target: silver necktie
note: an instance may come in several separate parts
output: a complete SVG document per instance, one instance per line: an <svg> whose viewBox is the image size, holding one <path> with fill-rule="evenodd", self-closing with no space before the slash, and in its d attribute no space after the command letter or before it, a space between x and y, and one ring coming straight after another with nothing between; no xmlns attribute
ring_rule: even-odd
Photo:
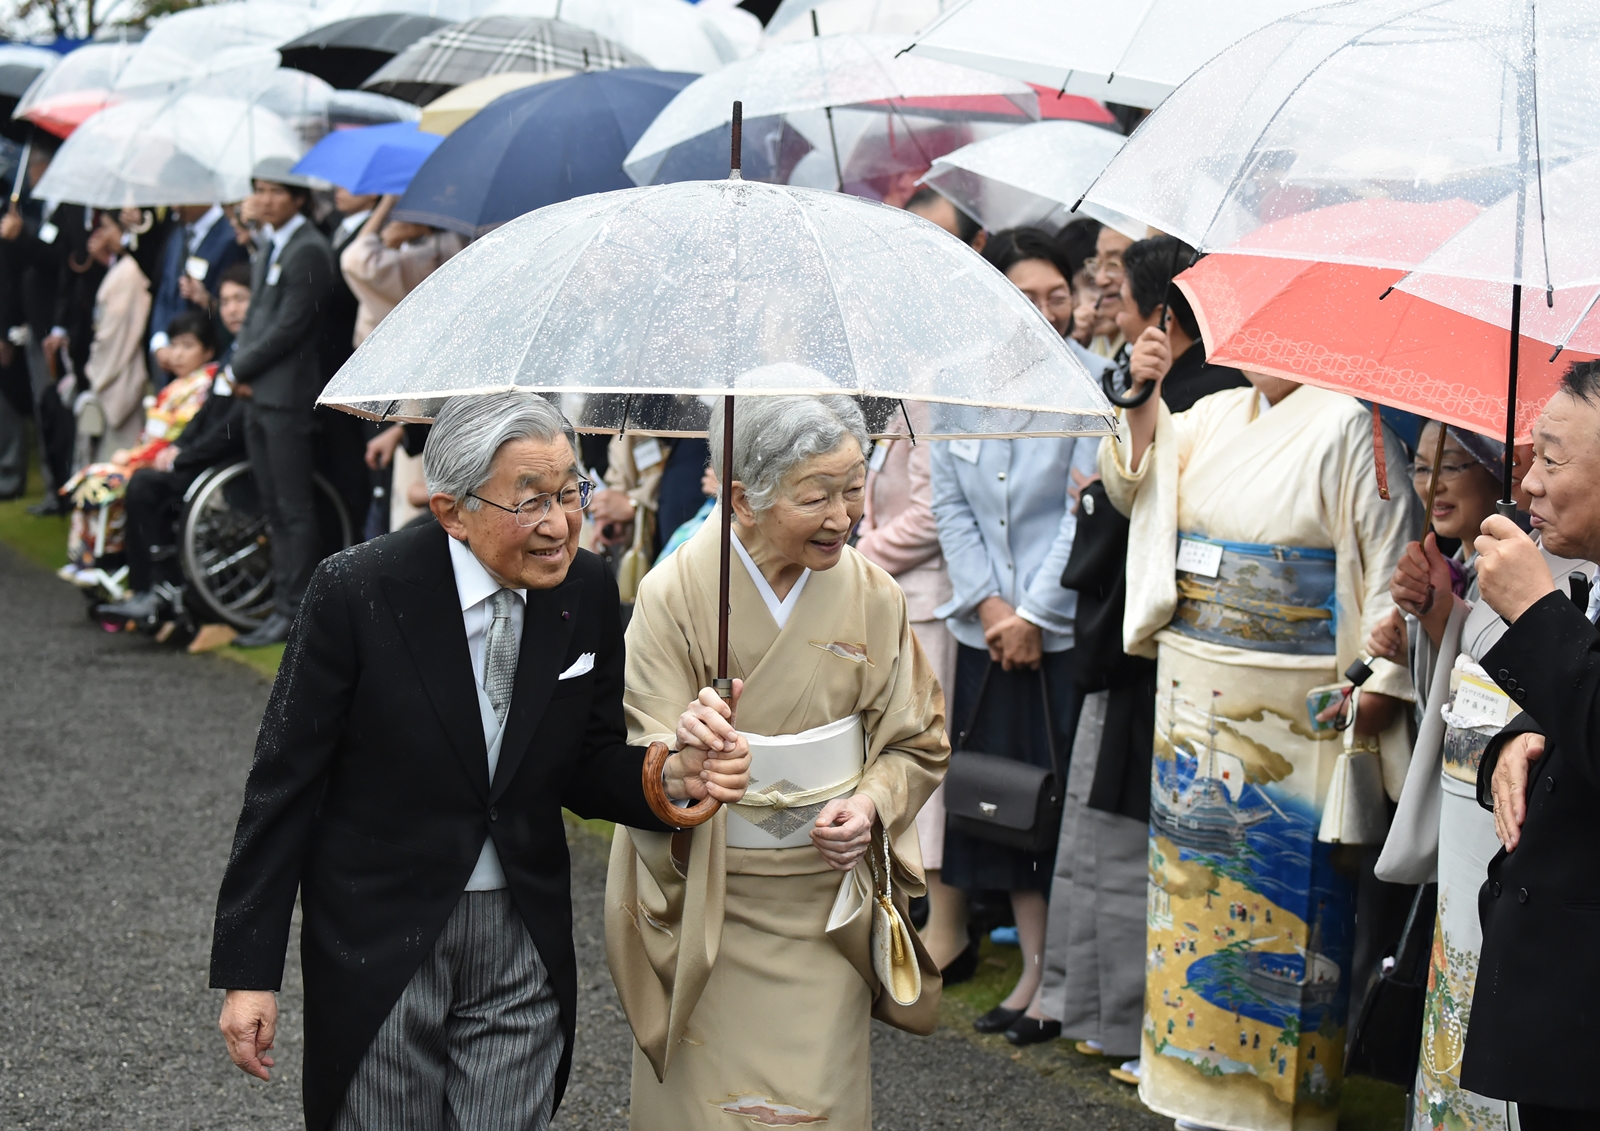
<svg viewBox="0 0 1600 1131"><path fill-rule="evenodd" d="M518 656L517 642L511 619L513 604L518 598L511 590L500 588L490 599L492 619L485 634L484 647L484 675L483 684L498 721L503 724L511 701Z"/></svg>

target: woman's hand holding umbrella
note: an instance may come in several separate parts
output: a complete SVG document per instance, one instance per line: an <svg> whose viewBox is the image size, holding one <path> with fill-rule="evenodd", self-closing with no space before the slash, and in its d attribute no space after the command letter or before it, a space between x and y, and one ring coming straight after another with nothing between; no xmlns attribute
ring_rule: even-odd
<svg viewBox="0 0 1600 1131"><path fill-rule="evenodd" d="M1172 365L1171 347L1166 332L1156 327L1147 327L1133 345L1130 355L1131 392L1136 392L1149 383L1154 383L1154 394L1138 405L1127 409L1127 420L1131 433L1130 468L1137 468L1142 462L1145 453L1155 437L1160 385Z"/></svg>
<svg viewBox="0 0 1600 1131"><path fill-rule="evenodd" d="M700 801L710 797L724 804L733 804L742 799L748 785L751 757L748 742L734 727L735 711L744 686L743 679L734 679L731 698L726 702L713 690L705 687L681 716L677 730L678 752L668 759L664 768L664 783L671 799Z"/></svg>
<svg viewBox="0 0 1600 1131"><path fill-rule="evenodd" d="M1436 647L1442 638L1452 605L1451 601L1438 599L1441 594L1447 596L1452 592L1453 576L1445 558L1438 548L1436 535L1429 531L1422 543L1410 542L1400 556L1390 588L1392 598L1403 611L1417 617Z"/></svg>

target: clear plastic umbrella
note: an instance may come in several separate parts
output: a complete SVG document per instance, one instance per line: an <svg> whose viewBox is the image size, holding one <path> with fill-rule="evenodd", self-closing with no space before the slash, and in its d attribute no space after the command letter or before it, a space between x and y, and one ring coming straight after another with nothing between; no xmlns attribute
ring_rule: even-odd
<svg viewBox="0 0 1600 1131"><path fill-rule="evenodd" d="M33 192L37 196L108 208L229 202L241 199L250 192L250 172L258 161L275 155L297 159L307 147L300 130L257 100L231 97L209 88L126 100L92 116L65 141Z"/></svg>
<svg viewBox="0 0 1600 1131"><path fill-rule="evenodd" d="M703 156L715 161L727 153L731 103L738 98L744 105L757 174L769 180L768 170L782 167L782 118L814 111L826 129L822 114L839 107L873 105L884 113L935 114L944 119L995 117L1021 123L1038 117L1038 97L1031 87L1019 81L931 60L897 56L900 41L891 36L837 35L773 47L694 82L669 104L631 151L624 168L641 185L676 177L672 166ZM919 100L939 100L932 104L918 105Z"/></svg>
<svg viewBox="0 0 1600 1131"><path fill-rule="evenodd" d="M154 87L165 88L245 68L254 69L277 67L279 60L276 47L327 21L312 8L267 0L251 0L247 3L226 3L189 8L164 17L154 23L116 79L115 90L131 92Z"/></svg>
<svg viewBox="0 0 1600 1131"><path fill-rule="evenodd" d="M1026 224L1055 231L1071 219L1071 208L1127 140L1120 134L1080 122L1049 121L1034 123L973 144L936 159L923 180L993 233ZM1079 210L1138 240L1145 237L1148 226L1107 209L1085 204Z"/></svg>
<svg viewBox="0 0 1600 1131"><path fill-rule="evenodd" d="M1600 150L1600 2L1583 0L1353 0L1283 18L1221 53L1152 114L1091 189L1088 199L1144 220L1204 250L1346 263L1498 284L1508 299L1508 446L1515 435L1517 358L1524 286L1536 288L1553 310L1556 292L1595 284L1595 211L1582 176L1561 171ZM1420 204L1460 199L1490 210L1438 250L1420 251L1404 230L1348 232L1324 221L1326 208L1365 197ZM1428 296L1449 305L1452 284L1439 282ZM1483 299L1483 286L1464 288ZM1257 237L1270 224L1271 239Z"/></svg>
<svg viewBox="0 0 1600 1131"><path fill-rule="evenodd" d="M137 43L112 41L86 44L62 57L52 68L39 76L19 100L13 116L33 123L59 137L66 137L89 116L107 104L117 79L137 49Z"/></svg>
<svg viewBox="0 0 1600 1131"><path fill-rule="evenodd" d="M1153 108L1204 63L1232 43L1284 15L1310 8L1327 0L1136 0L1112 4L1101 0L967 0L919 33L909 50L915 54L1005 74L1066 92L1133 106Z"/></svg>
<svg viewBox="0 0 1600 1131"><path fill-rule="evenodd" d="M948 5L945 0L782 0L767 25L763 39L765 44L809 38L813 35L812 13L816 12L816 26L822 35L853 33L897 34L917 32L939 17Z"/></svg>

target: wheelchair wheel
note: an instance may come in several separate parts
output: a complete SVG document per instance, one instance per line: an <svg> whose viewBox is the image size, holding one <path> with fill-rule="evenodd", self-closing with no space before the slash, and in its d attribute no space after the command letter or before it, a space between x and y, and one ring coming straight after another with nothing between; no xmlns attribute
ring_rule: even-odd
<svg viewBox="0 0 1600 1131"><path fill-rule="evenodd" d="M265 512L247 461L206 472L188 491L179 533L180 561L203 621L213 616L245 632L265 621L273 606L270 536ZM318 516L321 557L352 545L353 533L349 516L334 489L320 476L313 476L313 490Z"/></svg>

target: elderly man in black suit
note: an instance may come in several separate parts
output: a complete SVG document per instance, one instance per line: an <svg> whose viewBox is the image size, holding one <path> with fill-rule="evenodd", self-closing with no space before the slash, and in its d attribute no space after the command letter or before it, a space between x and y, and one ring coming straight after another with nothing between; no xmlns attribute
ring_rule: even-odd
<svg viewBox="0 0 1600 1131"><path fill-rule="evenodd" d="M261 223L266 242L256 251L249 309L229 370L237 395L247 398L245 433L253 475L266 512L271 533L274 610L260 627L235 641L240 646L260 646L285 640L317 559L317 521L313 495L315 402L324 382L319 350L323 324L333 291L336 267L327 239L303 213L310 199L310 181L289 171L293 162L286 158L268 158L256 166L247 214Z"/></svg>
<svg viewBox="0 0 1600 1131"><path fill-rule="evenodd" d="M1600 1127L1600 1096L1589 1075L1600 1056L1600 1007L1582 987L1585 958L1600 926L1600 640L1595 621L1598 603L1586 584L1575 583L1570 594L1557 589L1538 547L1508 517L1492 516L1476 542L1481 595L1511 626L1481 664L1523 711L1489 744L1478 776L1481 804L1492 810L1503 848L1491 861L1479 898L1483 943L1461 1078L1464 1088L1518 1103L1523 1131ZM1600 362L1574 363L1533 429L1535 455L1523 484L1531 500L1532 524L1546 550L1561 557L1600 560Z"/></svg>
<svg viewBox="0 0 1600 1131"><path fill-rule="evenodd" d="M731 710L708 689L683 713L678 753L667 760L653 801L643 790L644 751L627 745L622 702L624 651L616 584L600 560L576 546L590 484L580 478L570 425L541 397L511 393L450 400L439 413L424 459L436 523L391 534L325 560L313 575L265 715L216 917L210 981L228 991L219 1023L236 1064L266 1079L290 920L299 891L306 1007L305 1112L308 1130L543 1129L560 1099L571 1058L576 988L563 808L640 828L671 829L672 799L739 800L748 782L749 750L730 726ZM717 734L721 753L705 758L682 739Z"/></svg>

